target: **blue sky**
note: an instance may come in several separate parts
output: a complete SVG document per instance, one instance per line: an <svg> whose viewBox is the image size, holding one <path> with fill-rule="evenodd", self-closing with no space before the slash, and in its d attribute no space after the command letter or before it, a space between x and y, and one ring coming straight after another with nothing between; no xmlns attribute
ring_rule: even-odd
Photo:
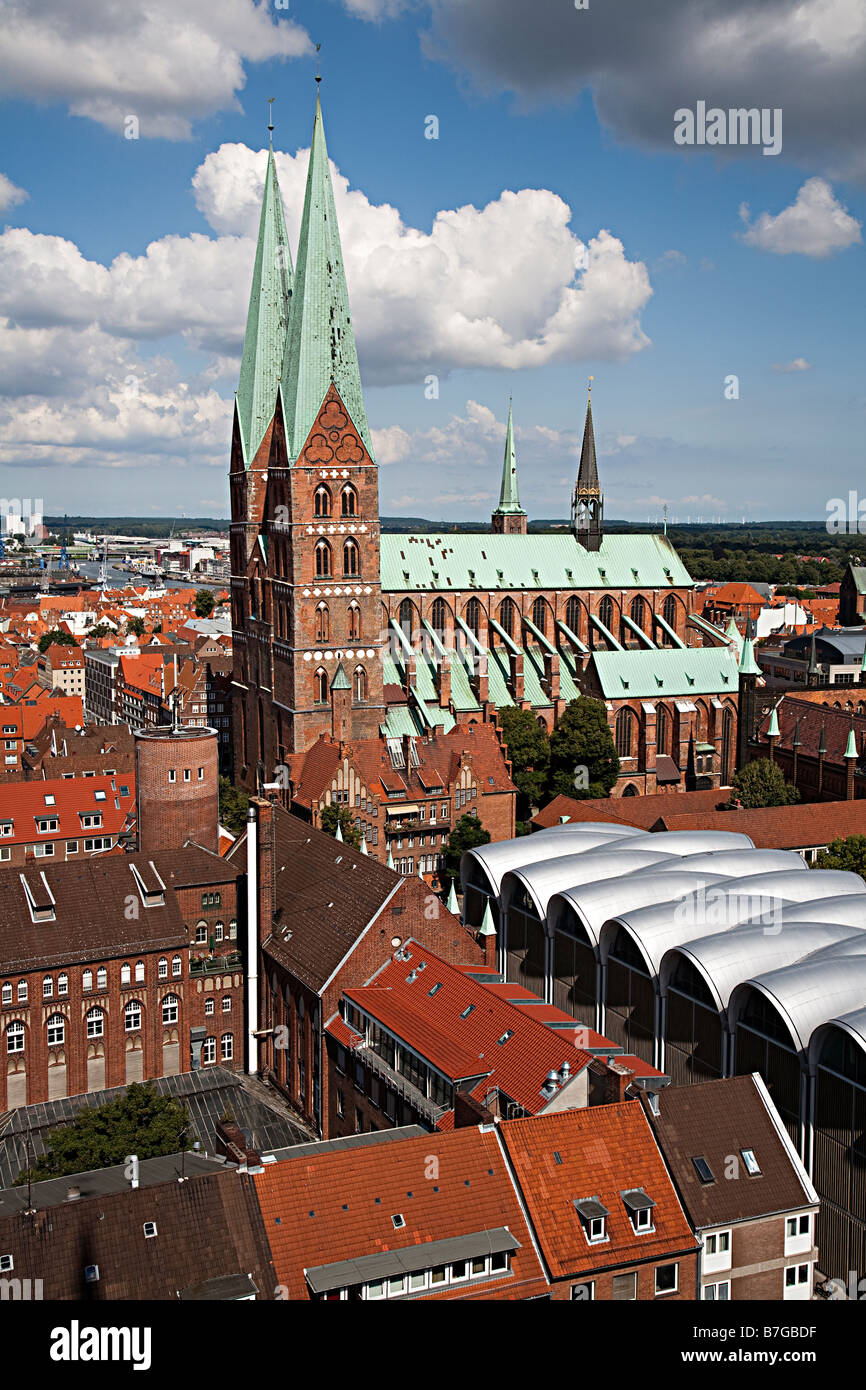
<svg viewBox="0 0 866 1390"><path fill-rule="evenodd" d="M475 0L468 10L456 0L297 0L289 10L240 0L191 0L180 17L168 0L153 0L146 21L92 0L72 18L60 1L22 3L5 16L6 57L0 64L0 222L0 492L43 499L46 512L225 515L231 411L251 269L269 98L273 95L281 185L294 243L314 104L315 42L322 42L322 100L370 423L379 457L382 512L481 520L495 506L509 392L514 400L521 498L531 516L566 514L590 375L607 515L655 521L665 501L673 517L823 518L828 499L864 485L863 258L862 70L866 21L857 0L813 0L807 22L793 0L660 0L651 29L640 0L571 9L563 0ZM673 111L698 102L783 110L783 152L770 158L757 147L700 151L673 143ZM425 139L425 117L438 118L439 139ZM738 399L725 399L725 378L738 377ZM139 139L123 138L134 116Z"/></svg>

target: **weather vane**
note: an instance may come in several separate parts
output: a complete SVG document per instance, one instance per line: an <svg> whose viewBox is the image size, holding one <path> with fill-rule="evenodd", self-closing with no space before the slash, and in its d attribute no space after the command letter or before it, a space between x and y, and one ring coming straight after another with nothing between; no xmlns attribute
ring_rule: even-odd
<svg viewBox="0 0 866 1390"><path fill-rule="evenodd" d="M268 130L272 133L274 129L272 108L275 97L268 97L269 111L269 117Z"/></svg>
<svg viewBox="0 0 866 1390"><path fill-rule="evenodd" d="M317 70L315 80L318 85L321 81L322 80L320 72L320 61L319 56L321 48L321 42L315 45L317 57Z"/></svg>
<svg viewBox="0 0 866 1390"><path fill-rule="evenodd" d="M594 378L591 374L588 378L588 392L591 396L592 385Z"/></svg>

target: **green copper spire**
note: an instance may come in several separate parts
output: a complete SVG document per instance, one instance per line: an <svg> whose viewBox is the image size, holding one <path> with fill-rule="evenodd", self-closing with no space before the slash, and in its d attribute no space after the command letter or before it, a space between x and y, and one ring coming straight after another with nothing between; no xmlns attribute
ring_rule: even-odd
<svg viewBox="0 0 866 1390"><path fill-rule="evenodd" d="M342 833L341 824L338 818L337 822L335 834L335 839L341 843L343 843L344 838Z"/></svg>
<svg viewBox="0 0 866 1390"><path fill-rule="evenodd" d="M291 458L296 458L307 437L332 381L338 390L354 425L372 458L373 450L365 411L320 105L317 98L294 286L282 374L282 390Z"/></svg>
<svg viewBox="0 0 866 1390"><path fill-rule="evenodd" d="M779 737L780 732L777 710L775 706L771 713L767 734L768 738Z"/></svg>
<svg viewBox="0 0 866 1390"><path fill-rule="evenodd" d="M237 404L245 461L249 465L274 414L289 320L289 308L292 291L292 263L273 151L269 149L256 253L237 395Z"/></svg>
<svg viewBox="0 0 866 1390"><path fill-rule="evenodd" d="M753 643L751 637L746 637L743 642L739 665L739 674L757 676L761 675L761 670L756 661L754 656Z"/></svg>
<svg viewBox="0 0 866 1390"><path fill-rule="evenodd" d="M859 755L858 753L854 728L853 723L848 736L846 750L844 756L845 759L857 759Z"/></svg>
<svg viewBox="0 0 866 1390"><path fill-rule="evenodd" d="M340 662L335 673L331 686L331 690L351 690L351 685L342 663Z"/></svg>
<svg viewBox="0 0 866 1390"><path fill-rule="evenodd" d="M455 888L455 880L452 878L450 882L450 888L447 903L447 910L455 916L459 916L459 906Z"/></svg>
<svg viewBox="0 0 866 1390"><path fill-rule="evenodd" d="M481 926L478 933L482 936L490 936L496 934L496 929L494 923L489 898L486 903Z"/></svg>
<svg viewBox="0 0 866 1390"><path fill-rule="evenodd" d="M500 496L496 514L525 514L519 503L517 471L513 429L512 406L509 400L508 417Z"/></svg>
<svg viewBox="0 0 866 1390"><path fill-rule="evenodd" d="M389 842L386 863L387 867L393 870L394 868L394 863L391 846Z"/></svg>
<svg viewBox="0 0 866 1390"><path fill-rule="evenodd" d="M795 727L792 742L792 747L797 748L801 747L800 730L800 721L798 717L795 723Z"/></svg>

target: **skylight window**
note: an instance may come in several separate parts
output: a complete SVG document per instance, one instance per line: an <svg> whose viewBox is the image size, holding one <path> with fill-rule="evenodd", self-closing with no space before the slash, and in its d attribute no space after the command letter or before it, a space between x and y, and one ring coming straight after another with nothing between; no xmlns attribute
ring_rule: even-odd
<svg viewBox="0 0 866 1390"><path fill-rule="evenodd" d="M509 1029L501 1036L497 1040L497 1045L504 1045L513 1035L513 1030Z"/></svg>
<svg viewBox="0 0 866 1390"><path fill-rule="evenodd" d="M392 1223L395 1229L402 1229L406 1224L404 1216L399 1213L391 1215Z"/></svg>
<svg viewBox="0 0 866 1390"><path fill-rule="evenodd" d="M466 1019L471 1013L474 1009L476 1005L470 1004L461 1012L460 1017L462 1019Z"/></svg>
<svg viewBox="0 0 866 1390"><path fill-rule="evenodd" d="M704 1156L692 1157L692 1162L701 1182L704 1183L710 1183L715 1181L714 1174L707 1161Z"/></svg>
<svg viewBox="0 0 866 1390"><path fill-rule="evenodd" d="M761 1170L753 1150L751 1149L743 1149L740 1151L746 1169L749 1176L761 1175Z"/></svg>
<svg viewBox="0 0 866 1390"><path fill-rule="evenodd" d="M46 806L54 806L56 802L54 794L46 794L44 797L44 802Z"/></svg>
<svg viewBox="0 0 866 1390"><path fill-rule="evenodd" d="M434 996L442 987L442 982L437 982L428 992L429 996Z"/></svg>

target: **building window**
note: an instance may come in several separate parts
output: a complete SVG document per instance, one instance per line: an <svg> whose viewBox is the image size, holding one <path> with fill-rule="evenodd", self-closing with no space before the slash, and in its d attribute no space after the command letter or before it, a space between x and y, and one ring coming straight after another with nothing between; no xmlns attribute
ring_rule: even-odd
<svg viewBox="0 0 866 1390"><path fill-rule="evenodd" d="M66 996L68 993L68 977L66 973L62 973L58 978L58 996Z"/></svg>
<svg viewBox="0 0 866 1390"><path fill-rule="evenodd" d="M328 682L327 673L320 667L315 673L314 677L315 693L315 698L318 703L326 703L328 698Z"/></svg>
<svg viewBox="0 0 866 1390"><path fill-rule="evenodd" d="M515 606L513 602L510 598L505 598L501 604L499 610L499 622L501 627L509 637L514 637L515 615Z"/></svg>
<svg viewBox="0 0 866 1390"><path fill-rule="evenodd" d="M205 1016L212 1016L214 1013L214 1000L210 998L205 1001Z"/></svg>
<svg viewBox="0 0 866 1390"><path fill-rule="evenodd" d="M92 971L88 970L84 970L82 977L82 988L83 992L88 992L92 990L93 984L93 978Z"/></svg>
<svg viewBox="0 0 866 1390"><path fill-rule="evenodd" d="M341 1088L337 1088L336 1093L336 1100L337 1114L340 1118L344 1116L344 1093Z"/></svg>
<svg viewBox="0 0 866 1390"><path fill-rule="evenodd" d="M172 959L172 977L180 977L182 972L182 961L180 955L175 955Z"/></svg>
<svg viewBox="0 0 866 1390"><path fill-rule="evenodd" d="M232 1007L232 1000L230 995L224 995L222 999L222 1011L225 1013L230 1012Z"/></svg>
<svg viewBox="0 0 866 1390"><path fill-rule="evenodd" d="M176 1024L178 1020L178 1009L179 1001L176 995L166 995L162 1002L162 1021L165 1026Z"/></svg>
<svg viewBox="0 0 866 1390"><path fill-rule="evenodd" d="M65 1018L61 1015L52 1015L47 1022L47 1045L50 1047L56 1047L63 1046L65 1039Z"/></svg>
<svg viewBox="0 0 866 1390"><path fill-rule="evenodd" d="M637 1297L637 1272L632 1272L625 1274L612 1276L612 1301L634 1301Z"/></svg>
<svg viewBox="0 0 866 1390"><path fill-rule="evenodd" d="M361 614L359 606L355 603L351 603L348 611L349 639L357 641L361 638Z"/></svg>
<svg viewBox="0 0 866 1390"><path fill-rule="evenodd" d="M221 922L217 922L214 927L214 937L216 942L222 942L224 934L224 924Z"/></svg>
<svg viewBox="0 0 866 1390"><path fill-rule="evenodd" d="M327 643L330 639L330 631L329 610L326 604L320 603L316 610L316 642Z"/></svg>
<svg viewBox="0 0 866 1390"><path fill-rule="evenodd" d="M204 1065L213 1064L216 1060L216 1039L213 1037L207 1037L204 1041L202 1051L202 1061Z"/></svg>
<svg viewBox="0 0 866 1390"><path fill-rule="evenodd" d="M8 1054L24 1052L25 1032L24 1025L17 1021L10 1024L7 1030L7 1050Z"/></svg>
<svg viewBox="0 0 866 1390"><path fill-rule="evenodd" d="M717 1232L719 1233L708 1234L705 1238L705 1250L707 1255L712 1256L729 1252L731 1232L729 1231Z"/></svg>
<svg viewBox="0 0 866 1390"><path fill-rule="evenodd" d="M131 966L127 963L123 963L121 967L120 978L121 987L128 986L131 982Z"/></svg>
<svg viewBox="0 0 866 1390"><path fill-rule="evenodd" d="M809 1264L800 1264L802 1265L790 1266L785 1270L785 1288L787 1289L807 1284L809 1279Z"/></svg>
<svg viewBox="0 0 866 1390"><path fill-rule="evenodd" d="M26 1003L28 1000L28 985L26 981L23 980L18 982L17 991L17 999L18 1003Z"/></svg>
<svg viewBox="0 0 866 1390"><path fill-rule="evenodd" d="M141 1027L141 1005L139 1001L131 1001L126 1004L124 1011L125 1032L130 1032L139 1031Z"/></svg>
<svg viewBox="0 0 866 1390"><path fill-rule="evenodd" d="M367 678L366 673L363 667L357 667L354 673L353 682L353 696L356 703L360 703L366 700L367 696Z"/></svg>
<svg viewBox="0 0 866 1390"><path fill-rule="evenodd" d="M356 576L359 572L359 551L357 543L351 538L344 543L343 552L343 573L347 576Z"/></svg>
<svg viewBox="0 0 866 1390"><path fill-rule="evenodd" d="M331 548L327 541L320 539L315 548L315 572L318 577L328 577L331 573Z"/></svg>
<svg viewBox="0 0 866 1390"><path fill-rule="evenodd" d="M102 1038L104 1031L104 1015L102 1010L98 1007L94 1007L86 1014L86 1031L88 1039Z"/></svg>
<svg viewBox="0 0 866 1390"><path fill-rule="evenodd" d="M627 759L635 756L635 750L636 716L630 708L626 707L619 711L616 718L615 729L616 752L619 757Z"/></svg>
<svg viewBox="0 0 866 1390"><path fill-rule="evenodd" d="M657 1266L655 1270L655 1294L658 1295L676 1292L678 1284L678 1264L669 1264Z"/></svg>
<svg viewBox="0 0 866 1390"><path fill-rule="evenodd" d="M702 1292L703 1300L708 1301L730 1301L730 1281L723 1281L717 1283L705 1285Z"/></svg>
<svg viewBox="0 0 866 1390"><path fill-rule="evenodd" d="M222 1035L221 1040L221 1059L224 1061L233 1059L233 1036L230 1032Z"/></svg>
<svg viewBox="0 0 866 1390"><path fill-rule="evenodd" d="M539 597L534 601L532 611L532 620L534 625L543 635L546 634L547 605L544 599Z"/></svg>
<svg viewBox="0 0 866 1390"><path fill-rule="evenodd" d="M314 496L314 512L316 517L329 517L331 514L331 499L329 490L325 486L321 485L316 490Z"/></svg>
<svg viewBox="0 0 866 1390"><path fill-rule="evenodd" d="M51 998L53 994L53 979L50 975L43 978L43 998Z"/></svg>
<svg viewBox="0 0 866 1390"><path fill-rule="evenodd" d="M479 634L481 615L481 609L479 601L475 598L471 598L467 604L465 612L465 620L467 625L477 638Z"/></svg>
<svg viewBox="0 0 866 1390"><path fill-rule="evenodd" d="M357 494L355 489L351 484L347 484L343 489L341 496L342 508L342 515L345 517L353 517L357 515Z"/></svg>
<svg viewBox="0 0 866 1390"><path fill-rule="evenodd" d="M12 986L9 982L2 985L2 992L0 992L0 1001L4 1005L11 1005L13 1000L13 995Z"/></svg>
<svg viewBox="0 0 866 1390"><path fill-rule="evenodd" d="M144 982L145 976L145 967L143 961L137 961L135 968L135 979L136 983L140 983Z"/></svg>
<svg viewBox="0 0 866 1390"><path fill-rule="evenodd" d="M97 989L102 990L107 989L107 971L103 966L97 970Z"/></svg>

